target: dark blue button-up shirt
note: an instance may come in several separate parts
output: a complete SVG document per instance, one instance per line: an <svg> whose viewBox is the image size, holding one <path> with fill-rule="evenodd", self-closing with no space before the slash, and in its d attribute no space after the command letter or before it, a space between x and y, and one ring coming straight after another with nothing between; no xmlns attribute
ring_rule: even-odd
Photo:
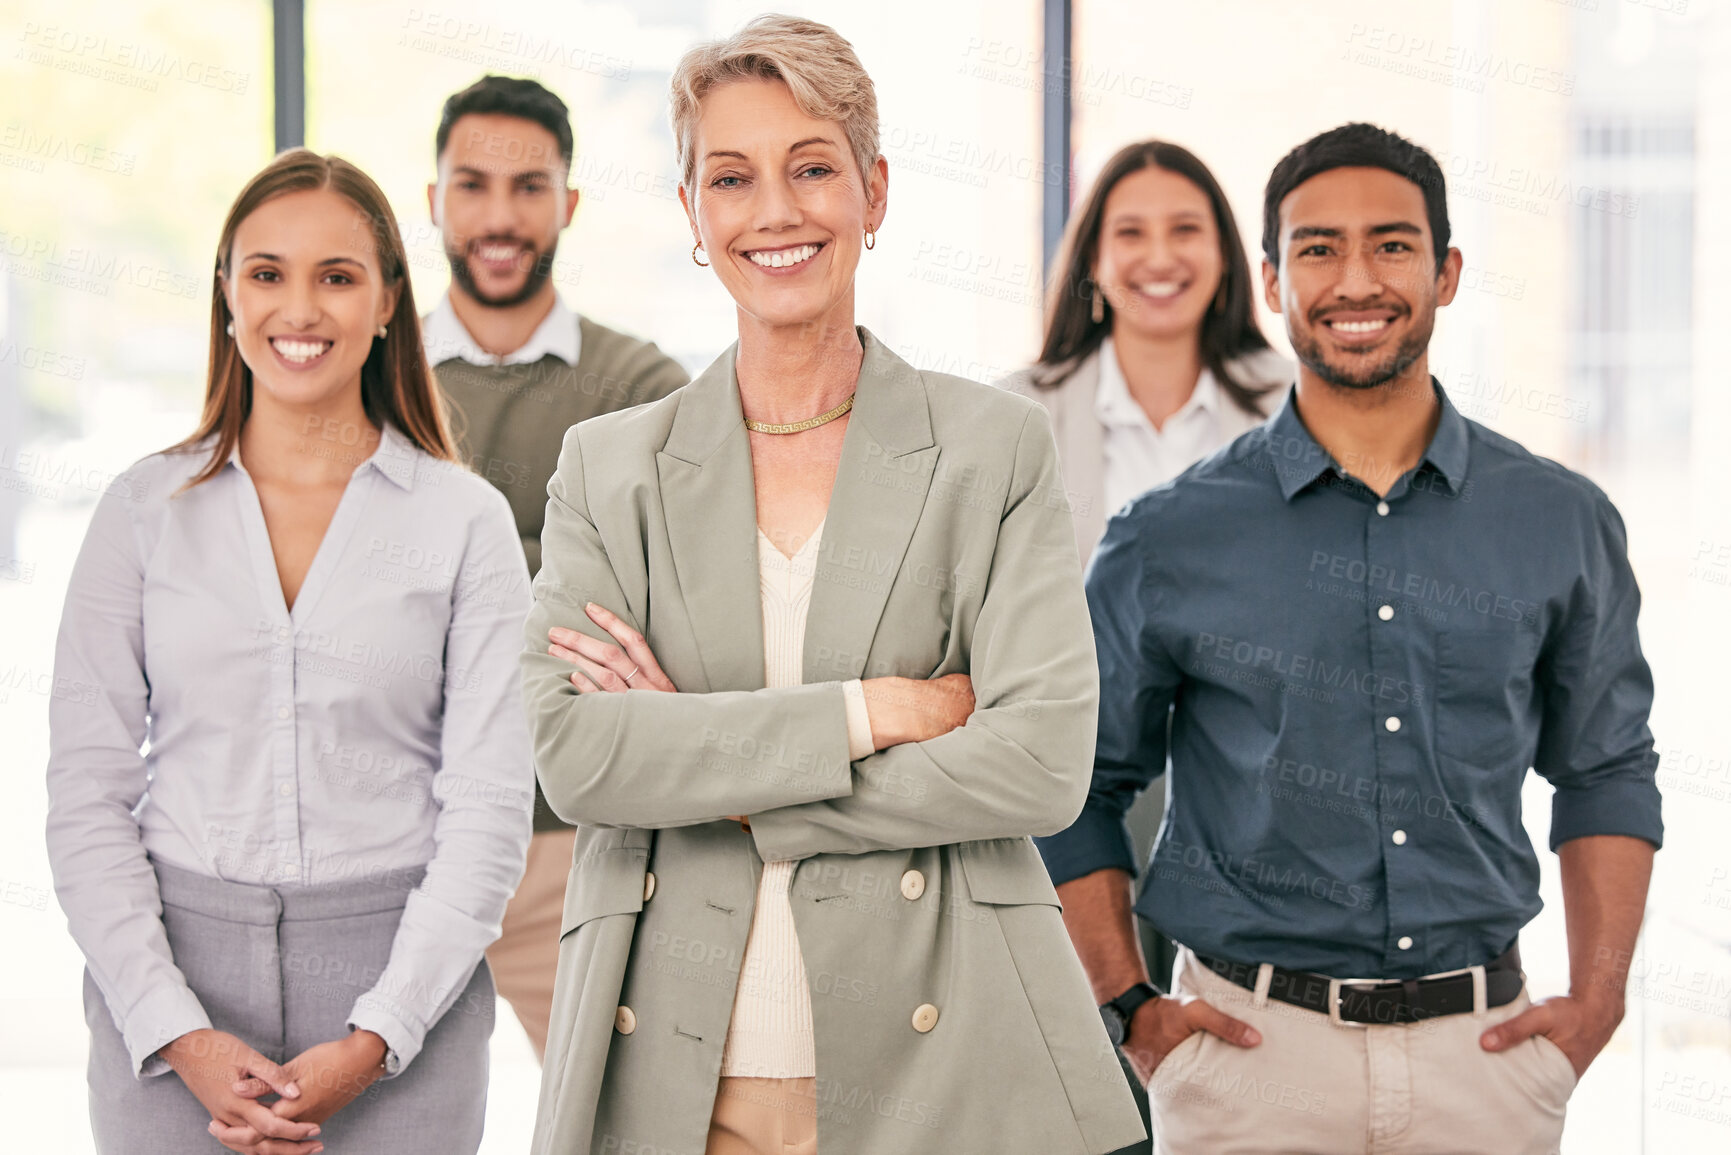
<svg viewBox="0 0 1731 1155"><path fill-rule="evenodd" d="M1038 841L1057 883L1109 866L1137 872L1124 812L1171 762L1169 809L1135 909L1161 930L1204 955L1351 977L1410 977L1490 961L1539 910L1539 863L1521 822L1521 787L1530 766L1555 786L1551 844L1600 833L1662 839L1655 753L1647 723L1653 684L1637 638L1638 595L1617 510L1591 482L1460 416L1439 389L1441 420L1423 460L1381 499L1332 460L1301 423L1294 394L1273 420L1128 506L1111 520L1086 576L1102 684L1094 783L1081 817L1066 832Z"/></svg>

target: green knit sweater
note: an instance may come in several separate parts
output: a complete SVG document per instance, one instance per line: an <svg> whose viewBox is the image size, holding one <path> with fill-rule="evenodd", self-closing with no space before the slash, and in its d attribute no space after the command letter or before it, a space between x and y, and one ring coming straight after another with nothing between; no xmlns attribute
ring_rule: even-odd
<svg viewBox="0 0 1731 1155"><path fill-rule="evenodd" d="M580 317L580 351L574 367L550 353L534 363L483 367L455 358L434 365L435 374L450 403L459 447L472 468L504 494L512 509L531 575L541 567L540 539L545 513L547 484L554 473L566 429L591 417L660 399L689 381L684 369L654 346ZM534 825L537 832L562 828L564 824L549 810L537 784Z"/></svg>

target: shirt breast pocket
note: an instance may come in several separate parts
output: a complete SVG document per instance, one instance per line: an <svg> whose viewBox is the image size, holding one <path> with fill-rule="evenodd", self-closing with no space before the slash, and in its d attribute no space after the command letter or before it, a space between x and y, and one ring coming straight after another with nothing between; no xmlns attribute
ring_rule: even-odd
<svg viewBox="0 0 1731 1155"><path fill-rule="evenodd" d="M1524 723L1531 708L1537 640L1524 630L1472 632L1445 632L1438 636L1438 673L1435 710L1436 753L1480 771L1522 770L1525 744Z"/></svg>

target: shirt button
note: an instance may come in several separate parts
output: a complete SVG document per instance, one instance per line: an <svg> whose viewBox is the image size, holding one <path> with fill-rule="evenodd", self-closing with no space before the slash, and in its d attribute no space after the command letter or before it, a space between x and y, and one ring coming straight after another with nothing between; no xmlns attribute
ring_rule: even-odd
<svg viewBox="0 0 1731 1155"><path fill-rule="evenodd" d="M1386 501L1379 501L1376 506L1376 511L1379 516L1387 516L1390 511L1390 507Z"/></svg>
<svg viewBox="0 0 1731 1155"><path fill-rule="evenodd" d="M1402 936L1397 942L1398 949L1407 950L1411 948L1413 944L1413 939L1409 936Z"/></svg>
<svg viewBox="0 0 1731 1155"><path fill-rule="evenodd" d="M296 877L299 873L299 864L290 862L283 866L283 874L287 877Z"/></svg>
<svg viewBox="0 0 1731 1155"><path fill-rule="evenodd" d="M921 1033L929 1033L935 1026L939 1017L938 1009L934 1005L927 1003L918 1007L912 1015L912 1025L915 1030Z"/></svg>
<svg viewBox="0 0 1731 1155"><path fill-rule="evenodd" d="M285 782L279 785L279 794L285 797L293 795L293 788L291 784Z"/></svg>
<svg viewBox="0 0 1731 1155"><path fill-rule="evenodd" d="M290 718L292 712L289 706L283 705L278 707L276 712L279 719L286 719Z"/></svg>
<svg viewBox="0 0 1731 1155"><path fill-rule="evenodd" d="M646 904L654 894L656 885L656 878L653 872L646 872L644 886L643 900Z"/></svg>
<svg viewBox="0 0 1731 1155"><path fill-rule="evenodd" d="M615 1018L615 1028L620 1034L627 1035L634 1033L636 1025L636 1020L634 1012L630 1007L621 1005L617 1008Z"/></svg>
<svg viewBox="0 0 1731 1155"><path fill-rule="evenodd" d="M1385 604L1378 609L1378 617L1383 621L1390 621L1394 616L1394 608L1390 605Z"/></svg>
<svg viewBox="0 0 1731 1155"><path fill-rule="evenodd" d="M1407 835L1405 831L1396 829L1391 836L1392 840L1395 845L1404 845L1407 841Z"/></svg>
<svg viewBox="0 0 1731 1155"><path fill-rule="evenodd" d="M277 631L277 636L278 640L286 641L290 638L291 632L288 627L284 626Z"/></svg>
<svg viewBox="0 0 1731 1155"><path fill-rule="evenodd" d="M1395 716L1389 716L1385 721L1385 727L1388 732L1397 732L1401 727L1401 722L1399 718Z"/></svg>
<svg viewBox="0 0 1731 1155"><path fill-rule="evenodd" d="M919 899L923 894L925 887L925 880L922 873L917 870L908 870L901 878L900 889L904 897L910 901Z"/></svg>

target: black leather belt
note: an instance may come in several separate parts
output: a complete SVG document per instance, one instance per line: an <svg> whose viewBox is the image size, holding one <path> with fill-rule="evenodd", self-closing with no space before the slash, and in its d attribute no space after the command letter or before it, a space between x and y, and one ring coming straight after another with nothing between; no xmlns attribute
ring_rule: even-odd
<svg viewBox="0 0 1731 1155"><path fill-rule="evenodd" d="M1274 967L1267 997L1354 1024L1408 1024L1435 1017L1470 1012L1475 1009L1475 978L1471 968L1437 977L1386 982L1339 980L1323 975ZM1518 997L1524 982L1517 943L1484 967L1485 1006L1504 1006ZM1196 955L1199 962L1231 983L1255 991L1261 965L1226 961Z"/></svg>

